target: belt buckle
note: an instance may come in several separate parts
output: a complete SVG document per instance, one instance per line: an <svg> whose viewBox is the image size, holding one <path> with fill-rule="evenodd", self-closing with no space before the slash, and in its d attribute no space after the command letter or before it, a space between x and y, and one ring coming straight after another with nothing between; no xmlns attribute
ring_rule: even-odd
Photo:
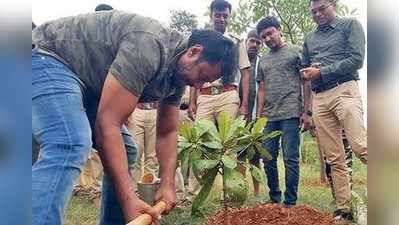
<svg viewBox="0 0 399 225"><path fill-rule="evenodd" d="M222 93L221 89L218 87L212 86L210 87L211 95L217 95Z"/></svg>
<svg viewBox="0 0 399 225"><path fill-rule="evenodd" d="M154 106L154 103L150 102L146 102L148 103L143 103L143 106L144 110L150 110L154 108L153 104Z"/></svg>

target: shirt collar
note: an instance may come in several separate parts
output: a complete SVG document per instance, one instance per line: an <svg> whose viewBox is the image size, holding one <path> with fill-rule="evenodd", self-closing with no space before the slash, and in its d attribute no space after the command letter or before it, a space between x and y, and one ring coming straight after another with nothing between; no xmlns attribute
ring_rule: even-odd
<svg viewBox="0 0 399 225"><path fill-rule="evenodd" d="M331 30L332 28L336 28L336 27L338 24L338 17L335 17L330 23L325 25L319 26L317 28L318 31L325 31L323 32Z"/></svg>

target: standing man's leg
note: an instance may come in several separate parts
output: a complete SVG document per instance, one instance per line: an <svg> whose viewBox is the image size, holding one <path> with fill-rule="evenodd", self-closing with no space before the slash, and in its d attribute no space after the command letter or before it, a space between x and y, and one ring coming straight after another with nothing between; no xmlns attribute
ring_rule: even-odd
<svg viewBox="0 0 399 225"><path fill-rule="evenodd" d="M340 107L340 99L336 92L336 88L320 93L313 95L313 104L314 120L319 140L320 149L323 149L326 159L326 163L330 164L331 168L331 174L334 191L336 198L336 205L338 210L349 210L348 203L351 197L349 186L348 171L346 163L342 140L342 129L339 121L335 114L335 110Z"/></svg>
<svg viewBox="0 0 399 225"><path fill-rule="evenodd" d="M271 203L281 203L281 191L279 187L278 169L277 164L277 160L279 152L280 135L269 140L265 141L263 145L267 150L272 157L272 160L265 162L264 168L265 170L267 180L267 184L269 188L269 197ZM279 129L279 121L269 121L265 129L264 128L264 133L268 134Z"/></svg>
<svg viewBox="0 0 399 225"><path fill-rule="evenodd" d="M240 100L238 91L234 90L230 91L228 91L223 93L219 95L218 103L216 107L216 116L217 116L222 112L226 112L232 120L236 119L238 115L240 103Z"/></svg>
<svg viewBox="0 0 399 225"><path fill-rule="evenodd" d="M158 173L159 167L158 162L156 156L156 126L157 114L157 110L153 109L155 110L146 110L145 116L146 115L144 126L145 133L144 140L144 174L148 174L150 173L157 177L158 177Z"/></svg>
<svg viewBox="0 0 399 225"><path fill-rule="evenodd" d="M92 145L90 125L85 110L83 102L83 96L80 84L76 75L71 72L67 67L53 58L33 52L32 57L32 131L40 147L40 153L37 161L32 167L32 225L61 225L63 222L65 207L72 193L73 185L86 161Z"/></svg>
<svg viewBox="0 0 399 225"><path fill-rule="evenodd" d="M218 103L219 104L217 100L217 96L213 95L199 95L197 99L197 109L195 121L201 120L202 119L206 119L211 121L215 123L216 122L215 118L216 110L215 112L215 107ZM196 179L192 171L189 171L188 180L188 191L187 200L191 201L195 200L194 199L198 194L200 192L201 186Z"/></svg>
<svg viewBox="0 0 399 225"><path fill-rule="evenodd" d="M284 195L284 205L289 207L290 206L296 205L298 189L299 179L299 153L300 137L299 118L294 118L281 121L282 141L282 146L283 156L285 168L285 179L286 189Z"/></svg>
<svg viewBox="0 0 399 225"><path fill-rule="evenodd" d="M136 140L138 150L136 163L135 164L134 168L130 170L132 176L135 184L141 179L144 174L143 173L144 162L143 157L145 146L144 147L145 141L145 111L137 108L133 112L128 119L128 125L127 125L129 132L133 135L135 142Z"/></svg>
<svg viewBox="0 0 399 225"><path fill-rule="evenodd" d="M351 147L347 138L343 129L343 134L342 136L345 153L346 163L348 167L348 172L350 188L352 191L353 185L353 154L352 147Z"/></svg>
<svg viewBox="0 0 399 225"><path fill-rule="evenodd" d="M360 93L358 85L356 81L350 81L340 85L340 107L337 109L336 114L344 128L346 136L353 151L358 158L365 164L367 164L367 132L364 125L363 114L363 107Z"/></svg>
<svg viewBox="0 0 399 225"><path fill-rule="evenodd" d="M104 171L103 180L102 191L101 204L100 221L100 225L125 225L126 223L122 210L120 205L113 185L108 175ZM129 170L133 169L136 160L138 148L134 141L133 137L132 137L127 128L124 125L121 130L122 135L125 145L127 155L128 163Z"/></svg>

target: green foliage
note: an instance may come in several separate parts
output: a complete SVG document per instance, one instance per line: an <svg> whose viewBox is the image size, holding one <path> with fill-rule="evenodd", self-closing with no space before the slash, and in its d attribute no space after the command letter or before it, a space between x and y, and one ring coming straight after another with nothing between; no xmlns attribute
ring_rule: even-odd
<svg viewBox="0 0 399 225"><path fill-rule="evenodd" d="M221 112L217 119L217 126L209 120L201 120L193 124L186 122L182 123L179 129L178 148L178 159L183 166L188 166L192 170L194 175L198 181L203 186L199 194L193 202L192 212L194 216L200 213L200 209L206 201L215 179L217 173L221 174L223 179L224 202L230 202L238 204L242 204L247 197L249 185L242 175L236 171L237 164L243 162L238 162L236 158L236 153L243 150L247 150L246 158L251 160L257 151L266 159L271 159L270 155L262 145L262 142L281 133L276 131L268 134L263 134L263 129L266 125L268 119L262 118L255 122L247 125L243 117L232 120L227 113ZM245 166L250 166L251 174L260 182L264 183L265 179L259 169L246 163Z"/></svg>
<svg viewBox="0 0 399 225"><path fill-rule="evenodd" d="M225 167L223 169L223 190L225 193L225 197L226 197L225 201L233 203L240 205L244 203L248 195L249 185L242 174L236 170L231 168Z"/></svg>
<svg viewBox="0 0 399 225"><path fill-rule="evenodd" d="M314 30L315 26L309 12L309 0L298 0L294 1L290 0L240 0L238 9L232 13L229 26L229 30L239 35L240 35L249 31L249 29L254 29L259 21L266 16L271 15L278 17L280 19L282 26L283 38L293 44L301 44L305 35ZM345 4L338 4L337 9L338 15L344 16L356 14L356 9L349 9Z"/></svg>
<svg viewBox="0 0 399 225"><path fill-rule="evenodd" d="M301 159L302 163L309 164L313 165L318 163L319 162L319 158L318 147L316 141L312 140L309 141L304 143L303 144L301 150Z"/></svg>
<svg viewBox="0 0 399 225"><path fill-rule="evenodd" d="M209 172L207 177L206 178L202 188L201 189L201 190L197 196L194 200L192 207L192 214L195 215L199 215L201 211L200 212L200 207L203 206L211 190L218 171L216 170L218 169L214 169Z"/></svg>
<svg viewBox="0 0 399 225"><path fill-rule="evenodd" d="M170 13L171 13L170 20L170 28L175 29L185 34L189 34L192 30L198 27L198 25L197 16L188 12L184 10L171 10Z"/></svg>

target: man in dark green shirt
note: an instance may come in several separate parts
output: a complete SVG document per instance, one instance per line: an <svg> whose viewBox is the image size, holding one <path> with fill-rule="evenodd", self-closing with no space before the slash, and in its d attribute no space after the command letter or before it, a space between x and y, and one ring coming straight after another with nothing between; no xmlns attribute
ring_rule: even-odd
<svg viewBox="0 0 399 225"><path fill-rule="evenodd" d="M180 99L186 85L201 87L203 83L215 81L225 74L234 74L237 51L233 42L219 33L208 30L194 30L188 40L178 33L165 27L155 20L134 14L114 10L99 12L64 18L46 23L36 28L32 34L32 40L35 47L32 51L32 124L33 133L41 148L39 159L32 167L32 225L44 224L62 225L63 211L71 193L73 184L86 160L92 144L92 129L95 148L99 151L105 171L103 182L100 225L124 225L142 213L150 213L155 221L159 216L149 205L138 199L134 192L128 168L133 166L137 152L137 147L124 125L128 117L139 102L159 101L157 129L157 155L160 166L159 176L162 181L155 198L167 202L166 213L174 207L176 200L174 182L176 162L177 129Z"/></svg>
<svg viewBox="0 0 399 225"><path fill-rule="evenodd" d="M357 20L350 18L340 18L336 16L336 0L310 0L310 11L317 25L317 29L306 36L304 43L303 57L304 63L308 67L301 70L303 79L311 81L313 96L313 116L320 147L324 151L326 162L330 164L337 209L334 213L336 219L352 219L348 204L351 198L347 167L342 138L342 128L344 128L349 142L357 156L363 163L367 163L367 132L364 126L363 115L363 108L357 80L359 80L358 70L363 66L365 47L365 36L361 25Z"/></svg>

